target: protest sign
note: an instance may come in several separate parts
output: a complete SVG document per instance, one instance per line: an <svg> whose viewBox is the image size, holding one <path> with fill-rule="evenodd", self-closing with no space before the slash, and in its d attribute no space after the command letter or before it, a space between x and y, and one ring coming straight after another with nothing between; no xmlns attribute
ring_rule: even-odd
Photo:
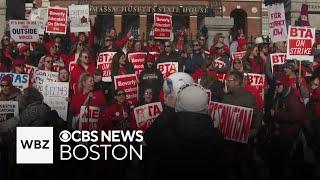
<svg viewBox="0 0 320 180"><path fill-rule="evenodd" d="M50 106L51 108L52 109L57 111L60 117L66 121L67 119L68 107L68 103L65 99L69 97L69 83L67 82L45 82L43 86L43 91L42 93L44 97L44 102Z"/></svg>
<svg viewBox="0 0 320 180"><path fill-rule="evenodd" d="M253 109L244 107L220 103L211 101L209 104L209 113L210 117L214 120L214 124L217 129L219 129L222 134L223 134L225 139L230 140L237 142L243 143L247 143L248 139L248 136L253 116Z"/></svg>
<svg viewBox="0 0 320 180"><path fill-rule="evenodd" d="M102 81L107 82L112 82L111 75L112 66L113 58L116 53L117 52L102 52L104 53L100 53L97 59L97 68L103 71L102 80Z"/></svg>
<svg viewBox="0 0 320 180"><path fill-rule="evenodd" d="M34 75L35 80L34 87L37 88L40 93L43 93L43 86L45 82L57 82L58 80L58 72L45 71L41 70L37 70Z"/></svg>
<svg viewBox="0 0 320 180"><path fill-rule="evenodd" d="M24 68L24 70L28 75L29 73L29 75L31 82L33 82L34 74L38 69L39 68L34 66L28 65L26 64Z"/></svg>
<svg viewBox="0 0 320 180"><path fill-rule="evenodd" d="M232 53L232 55L231 56L233 61L238 60L242 61L242 58L245 56L246 52L247 51L244 51L240 52L236 52Z"/></svg>
<svg viewBox="0 0 320 180"><path fill-rule="evenodd" d="M134 108L134 113L137 125L138 128L144 131L154 122L155 118L156 118L160 115L163 110L162 106L160 102L155 102L157 103L152 103L141 106Z"/></svg>
<svg viewBox="0 0 320 180"><path fill-rule="evenodd" d="M4 78L2 77L8 74L11 76L12 80L12 82L13 86L14 86L20 89L21 90L22 90L28 87L29 85L29 74L22 74L8 73L4 73L0 72L0 79Z"/></svg>
<svg viewBox="0 0 320 180"><path fill-rule="evenodd" d="M264 86L265 80L265 75L263 74L246 73L245 73L245 76L247 76L248 81L250 85L255 86Z"/></svg>
<svg viewBox="0 0 320 180"><path fill-rule="evenodd" d="M30 21L34 21L38 22L38 34L43 35L44 35L46 24L48 17L48 15L47 8L39 8L35 9L32 9L30 14L29 19Z"/></svg>
<svg viewBox="0 0 320 180"><path fill-rule="evenodd" d="M214 66L217 68L222 68L226 66L226 63L222 61L221 62L221 57L220 57L214 60ZM226 73L218 73L217 71L216 75L216 79L220 81L224 81L226 76Z"/></svg>
<svg viewBox="0 0 320 180"><path fill-rule="evenodd" d="M26 64L24 68L24 71L28 74L29 74L30 79L33 79L33 76L36 70L37 72L38 68L38 67L33 66L29 65Z"/></svg>
<svg viewBox="0 0 320 180"><path fill-rule="evenodd" d="M3 123L8 120L14 117L19 115L19 113L18 102L16 101L0 101L0 124Z"/></svg>
<svg viewBox="0 0 320 180"><path fill-rule="evenodd" d="M20 20L11 20L9 21L10 27L10 35L12 39L16 42L37 42L39 38L38 29L38 24L36 21Z"/></svg>
<svg viewBox="0 0 320 180"><path fill-rule="evenodd" d="M16 101L0 101L0 134L3 133L10 131L18 126L19 120L20 122L19 115L19 111L18 102Z"/></svg>
<svg viewBox="0 0 320 180"><path fill-rule="evenodd" d="M274 54L270 54L271 64L271 68L273 74L276 71L282 71L282 65L287 61L286 57L286 53L272 53Z"/></svg>
<svg viewBox="0 0 320 180"><path fill-rule="evenodd" d="M48 10L48 19L47 23L46 30L47 33L62 34L66 34L67 27L68 25L67 18L67 8L61 8L53 7L49 7Z"/></svg>
<svg viewBox="0 0 320 180"><path fill-rule="evenodd" d="M313 61L314 57L312 53L312 48L315 41L315 28L301 27L289 26L289 32L287 40L287 59L295 59L299 61Z"/></svg>
<svg viewBox="0 0 320 180"><path fill-rule="evenodd" d="M164 63L161 63L157 64L157 69L159 69L163 75L164 80L165 79L172 74L176 72L178 72L178 62L168 62Z"/></svg>
<svg viewBox="0 0 320 180"><path fill-rule="evenodd" d="M70 32L86 32L90 31L89 11L89 5L73 5L69 6L69 18L71 22L70 23Z"/></svg>
<svg viewBox="0 0 320 180"><path fill-rule="evenodd" d="M268 8L269 30L270 28L271 40L273 42L277 42L286 41L287 37L286 21L285 16L284 4L282 3L274 3L276 4L269 5Z"/></svg>
<svg viewBox="0 0 320 180"><path fill-rule="evenodd" d="M58 72L47 71L41 70L37 70L35 73L35 79L36 77L35 82L38 83L42 84L45 82L43 81L53 82L57 82L58 80Z"/></svg>
<svg viewBox="0 0 320 180"><path fill-rule="evenodd" d="M172 35L172 16L170 15L164 14L154 13L154 26L153 33L154 39L166 39L170 40Z"/></svg>
<svg viewBox="0 0 320 180"><path fill-rule="evenodd" d="M125 75L115 76L114 79L115 89L122 89L125 91L126 97L126 102L130 105L135 105L137 102L138 86L137 82L137 78L136 74L127 74L129 75Z"/></svg>
<svg viewBox="0 0 320 180"><path fill-rule="evenodd" d="M137 52L135 53L129 53L128 56L128 60L133 64L135 72L137 75L138 78L140 74L144 68L145 56L146 58L147 53L141 52Z"/></svg>
<svg viewBox="0 0 320 180"><path fill-rule="evenodd" d="M100 113L100 111L99 107L90 106L86 107L87 106L81 106L80 112L79 123L79 130L90 130L88 131L97 130L98 128L98 121Z"/></svg>
<svg viewBox="0 0 320 180"><path fill-rule="evenodd" d="M33 66L29 65L26 64L24 68L24 71L31 76L35 73L34 72L38 70L38 67Z"/></svg>
<svg viewBox="0 0 320 180"><path fill-rule="evenodd" d="M258 94L261 98L263 100L264 100L264 96L265 80L265 75L263 74L246 73L245 73L244 75L247 77L248 83L251 86L257 90Z"/></svg>

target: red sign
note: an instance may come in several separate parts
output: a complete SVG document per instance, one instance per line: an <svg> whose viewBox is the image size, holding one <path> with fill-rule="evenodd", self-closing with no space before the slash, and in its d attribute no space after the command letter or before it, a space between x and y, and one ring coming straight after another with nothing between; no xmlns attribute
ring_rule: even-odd
<svg viewBox="0 0 320 180"><path fill-rule="evenodd" d="M158 69L162 72L163 76L164 80L165 79L172 74L176 72L178 72L178 62L168 62L166 63L161 63L157 64L157 69Z"/></svg>
<svg viewBox="0 0 320 180"><path fill-rule="evenodd" d="M286 54L287 53L272 53L274 54L270 54L271 64L272 73L279 71L282 71L282 65L287 61Z"/></svg>
<svg viewBox="0 0 320 180"><path fill-rule="evenodd" d="M314 57L312 54L312 47L315 41L315 28L289 26L289 32L287 44L287 58L290 59L295 59L301 61L313 61Z"/></svg>
<svg viewBox="0 0 320 180"><path fill-rule="evenodd" d="M252 73L249 73L245 74L247 77L250 85L255 86L262 86L263 88L265 81L265 75L263 74L256 74Z"/></svg>
<svg viewBox="0 0 320 180"><path fill-rule="evenodd" d="M299 48L302 47L311 47L312 45L312 44L311 40L295 39L294 39L290 41L290 47L292 48L290 52L290 54L295 55L304 55L311 54L311 48Z"/></svg>
<svg viewBox="0 0 320 180"><path fill-rule="evenodd" d="M162 106L160 102L155 102L157 103L152 103L141 106L134 108L134 113L137 125L138 128L144 131L154 122L155 118L156 118L160 115L163 110Z"/></svg>
<svg viewBox="0 0 320 180"><path fill-rule="evenodd" d="M102 52L104 53L100 53L97 59L97 68L103 71L102 80L102 81L107 82L112 82L111 75L112 66L113 58L116 53L117 52Z"/></svg>
<svg viewBox="0 0 320 180"><path fill-rule="evenodd" d="M86 106L81 106L80 115L79 126L79 130L90 130L88 131L97 130L98 128L98 121L100 113L100 109L97 107L91 106L90 105L88 109Z"/></svg>
<svg viewBox="0 0 320 180"><path fill-rule="evenodd" d="M38 71L38 68L30 65L25 65L24 70L25 72L31 76L33 76L34 73L37 69Z"/></svg>
<svg viewBox="0 0 320 180"><path fill-rule="evenodd" d="M220 131L224 136L224 138L230 140L242 143L247 143L248 139L248 136L253 116L253 109L244 107L220 103L211 101L209 104L209 113L210 117L214 120L215 127L219 129Z"/></svg>
<svg viewBox="0 0 320 180"><path fill-rule="evenodd" d="M232 59L233 61L238 60L242 61L242 58L245 56L246 52L247 51L241 51L243 52L238 52L232 53Z"/></svg>
<svg viewBox="0 0 320 180"><path fill-rule="evenodd" d="M135 72L137 75L137 77L139 77L141 72L143 71L144 67L145 58L147 54L148 53L141 52L137 52L135 53L129 53L128 56L128 60L133 64L135 71Z"/></svg>
<svg viewBox="0 0 320 180"><path fill-rule="evenodd" d="M114 76L115 89L122 89L125 91L126 97L126 102L131 105L135 105L137 102L138 87L137 82L137 76L134 74L130 74L126 75Z"/></svg>
<svg viewBox="0 0 320 180"><path fill-rule="evenodd" d="M262 100L264 100L264 95L265 79L265 75L263 74L246 73L245 73L245 76L247 76L248 84L252 86L257 89Z"/></svg>
<svg viewBox="0 0 320 180"><path fill-rule="evenodd" d="M35 72L36 71L38 70L38 67L36 67L29 65L26 64L24 68L24 71L28 74L29 74L30 79L32 80Z"/></svg>
<svg viewBox="0 0 320 180"><path fill-rule="evenodd" d="M48 19L47 23L46 30L47 33L62 34L66 34L67 26L68 25L67 18L67 8L61 8L51 7L49 8L48 9Z"/></svg>
<svg viewBox="0 0 320 180"><path fill-rule="evenodd" d="M172 16L170 15L164 14L154 13L154 29L153 31L154 39L171 39L172 27Z"/></svg>

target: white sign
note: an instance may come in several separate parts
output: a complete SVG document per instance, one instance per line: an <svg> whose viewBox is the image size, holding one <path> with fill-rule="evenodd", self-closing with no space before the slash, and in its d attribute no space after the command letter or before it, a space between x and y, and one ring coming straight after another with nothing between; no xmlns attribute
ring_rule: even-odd
<svg viewBox="0 0 320 180"><path fill-rule="evenodd" d="M312 49L315 41L315 28L301 27L289 26L289 33L287 41L287 59L291 59L291 60L295 59L299 61L311 61L311 63L314 59L314 57L312 53Z"/></svg>
<svg viewBox="0 0 320 180"><path fill-rule="evenodd" d="M44 35L47 19L48 19L47 8L38 8L36 9L32 9L29 17L29 20L33 21L37 21L38 23L38 32L40 35Z"/></svg>
<svg viewBox="0 0 320 180"><path fill-rule="evenodd" d="M69 83L67 82L45 82L43 86L43 89L42 93L44 97L44 102L50 106L51 108L52 109L57 111L60 117L66 121L67 119L68 107L68 103L65 99L69 97Z"/></svg>
<svg viewBox="0 0 320 180"><path fill-rule="evenodd" d="M72 5L70 6L69 7L69 18L71 22L70 23L70 31L73 32L86 32L90 31L89 11L89 5Z"/></svg>
<svg viewBox="0 0 320 180"><path fill-rule="evenodd" d="M286 19L285 18L284 4L282 2L281 4L277 3L269 6L268 7L269 26L271 37L271 41L273 42L277 42L286 41L287 37Z"/></svg>
<svg viewBox="0 0 320 180"><path fill-rule="evenodd" d="M172 74L176 72L178 72L178 64L179 66L178 62L168 62L164 63L161 63L157 64L157 69L159 69L163 75L164 80L165 79Z"/></svg>
<svg viewBox="0 0 320 180"><path fill-rule="evenodd" d="M14 117L19 115L18 101L0 101L0 124L2 124L6 121Z"/></svg>
<svg viewBox="0 0 320 180"><path fill-rule="evenodd" d="M157 103L152 103L141 106L134 108L134 113L137 125L137 127L144 131L154 122L155 118L156 118L160 115L163 110L162 106L160 102L155 102Z"/></svg>
<svg viewBox="0 0 320 180"><path fill-rule="evenodd" d="M272 53L274 54L270 54L271 64L271 68L273 74L275 70L275 66L283 65L287 60L286 55L286 53ZM282 72L282 69L281 70Z"/></svg>
<svg viewBox="0 0 320 180"><path fill-rule="evenodd" d="M20 89L21 90L22 90L28 87L29 85L29 74L23 74L7 73L0 73L0 79L4 78L2 77L8 74L11 76L12 80L12 82L13 86L14 86Z"/></svg>
<svg viewBox="0 0 320 180"><path fill-rule="evenodd" d="M220 103L211 101L209 104L209 114L213 121L214 119L214 125L223 135L225 139L230 140L237 142L243 143L247 143L253 116L253 109L244 107Z"/></svg>
<svg viewBox="0 0 320 180"><path fill-rule="evenodd" d="M38 89L41 94L43 91L43 86L45 82L57 82L58 80L58 72L45 71L41 70L37 70L34 75L35 80L34 87Z"/></svg>
<svg viewBox="0 0 320 180"><path fill-rule="evenodd" d="M97 58L97 69L98 69L102 70L103 74L102 75L102 81L107 82L112 82L111 74L113 58L116 53L117 52L101 52Z"/></svg>
<svg viewBox="0 0 320 180"><path fill-rule="evenodd" d="M11 20L9 21L10 29L10 35L13 40L15 40L15 42L37 42L39 38L38 29L38 24L36 21L20 20Z"/></svg>

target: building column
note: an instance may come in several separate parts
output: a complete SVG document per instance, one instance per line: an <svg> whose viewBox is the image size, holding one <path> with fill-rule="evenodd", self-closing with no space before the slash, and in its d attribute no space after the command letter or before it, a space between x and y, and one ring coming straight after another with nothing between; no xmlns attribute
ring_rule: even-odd
<svg viewBox="0 0 320 180"><path fill-rule="evenodd" d="M198 21L197 16L190 16L189 20L190 36L194 39L192 40L196 39L197 33L198 32L197 27L197 23L198 25L197 21L197 19Z"/></svg>
<svg viewBox="0 0 320 180"><path fill-rule="evenodd" d="M140 15L140 19L139 24L140 32L139 32L141 36L142 39L146 39L147 29L147 15ZM143 38L142 36L143 34Z"/></svg>
<svg viewBox="0 0 320 180"><path fill-rule="evenodd" d="M117 33L122 32L122 15L114 15L114 26L116 30Z"/></svg>
<svg viewBox="0 0 320 180"><path fill-rule="evenodd" d="M211 47L213 38L216 34L217 33L221 33L226 37L228 37L230 29L233 27L234 23L234 22L233 18L212 17L205 17L205 25L208 30L208 37L207 44L208 42L208 47ZM225 38L225 43L229 44L228 38Z"/></svg>
<svg viewBox="0 0 320 180"><path fill-rule="evenodd" d="M6 24L7 26L6 21L6 0L0 0L0 25L1 23L0 30L0 35L2 39L2 36L4 33L6 29Z"/></svg>

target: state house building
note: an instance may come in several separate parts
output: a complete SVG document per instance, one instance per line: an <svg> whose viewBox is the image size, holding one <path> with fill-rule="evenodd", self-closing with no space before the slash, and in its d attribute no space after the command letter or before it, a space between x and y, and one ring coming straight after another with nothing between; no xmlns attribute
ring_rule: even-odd
<svg viewBox="0 0 320 180"><path fill-rule="evenodd" d="M105 28L115 27L117 31L126 33L128 29L132 28L141 34L147 35L150 31L153 23L153 13L162 13L171 14L173 17L173 26L174 31L178 30L181 27L186 27L191 38L195 37L198 32L202 32L206 33L205 17L221 17L221 19L228 19L233 18L231 26L228 31L232 34L238 29L242 28L248 37L252 36L254 37L262 34L262 16L267 15L266 12L262 12L262 4L261 0L51 0L45 5L42 0L42 6L54 6L67 7L72 4L90 4L90 14L95 25L94 26L96 32L103 32ZM213 27L215 23L213 20ZM215 31L218 32L219 28Z"/></svg>

